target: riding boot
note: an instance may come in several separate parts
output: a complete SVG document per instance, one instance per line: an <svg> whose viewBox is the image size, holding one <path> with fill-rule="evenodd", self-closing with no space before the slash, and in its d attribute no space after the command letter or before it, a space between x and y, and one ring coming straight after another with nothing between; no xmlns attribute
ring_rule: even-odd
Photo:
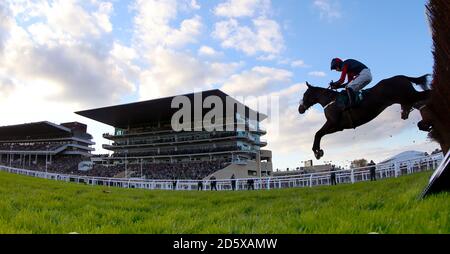
<svg viewBox="0 0 450 254"><path fill-rule="evenodd" d="M355 100L355 95L352 88L348 88L347 86L346 90L348 95L349 100L348 105L346 108L347 109L352 108L354 106Z"/></svg>
<svg viewBox="0 0 450 254"><path fill-rule="evenodd" d="M338 96L338 100L337 98L335 104L338 110L341 111L345 111L345 110L347 106L347 104L344 98L345 98L346 94L347 93L343 91L342 90Z"/></svg>

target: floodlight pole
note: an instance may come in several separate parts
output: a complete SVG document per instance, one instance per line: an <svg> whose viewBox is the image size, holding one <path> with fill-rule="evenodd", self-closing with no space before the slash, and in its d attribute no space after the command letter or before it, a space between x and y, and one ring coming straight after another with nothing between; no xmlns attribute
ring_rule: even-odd
<svg viewBox="0 0 450 254"><path fill-rule="evenodd" d="M12 153L12 149L13 145L10 145L10 149L9 160L10 168L12 165L12 161L11 163L12 156L11 158Z"/></svg>
<svg viewBox="0 0 450 254"><path fill-rule="evenodd" d="M128 178L127 171L127 158L128 150L126 150L125 153L125 178Z"/></svg>
<svg viewBox="0 0 450 254"><path fill-rule="evenodd" d="M46 152L45 163L45 170L47 176L47 167L48 161L47 163L48 152Z"/></svg>
<svg viewBox="0 0 450 254"><path fill-rule="evenodd" d="M48 154L49 150L48 152L49 147L47 144L46 149L47 147L46 152L46 160L45 167L46 177L47 179L48 169Z"/></svg>
<svg viewBox="0 0 450 254"><path fill-rule="evenodd" d="M140 162L141 166L140 164L141 168L141 177L143 180L143 160L141 157L141 164Z"/></svg>

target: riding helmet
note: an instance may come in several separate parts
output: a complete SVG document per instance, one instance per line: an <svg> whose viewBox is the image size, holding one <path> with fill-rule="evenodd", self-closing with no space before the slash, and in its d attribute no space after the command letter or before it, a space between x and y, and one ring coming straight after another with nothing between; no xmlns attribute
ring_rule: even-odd
<svg viewBox="0 0 450 254"><path fill-rule="evenodd" d="M337 70L337 67L340 67L342 65L343 61L339 58L334 58L331 62L331 70Z"/></svg>

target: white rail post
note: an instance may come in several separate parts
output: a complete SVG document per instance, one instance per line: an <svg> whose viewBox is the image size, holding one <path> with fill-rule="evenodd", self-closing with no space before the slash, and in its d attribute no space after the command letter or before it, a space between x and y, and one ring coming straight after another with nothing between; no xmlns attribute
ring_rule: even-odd
<svg viewBox="0 0 450 254"><path fill-rule="evenodd" d="M398 177L400 172L399 173L400 169L400 164L399 163L395 163L395 177L397 178Z"/></svg>
<svg viewBox="0 0 450 254"><path fill-rule="evenodd" d="M354 169L352 169L351 172L351 179L352 185L355 181L354 174Z"/></svg>

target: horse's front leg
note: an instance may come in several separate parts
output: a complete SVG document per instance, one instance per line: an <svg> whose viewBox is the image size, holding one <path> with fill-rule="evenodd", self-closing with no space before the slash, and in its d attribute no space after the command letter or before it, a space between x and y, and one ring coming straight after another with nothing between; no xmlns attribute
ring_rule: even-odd
<svg viewBox="0 0 450 254"><path fill-rule="evenodd" d="M337 127L332 123L329 121L327 121L324 125L315 135L314 143L313 145L313 149L312 149L315 155L316 159L318 159L318 160L323 157L324 153L324 152L320 147L320 143L323 136L333 133L337 131Z"/></svg>

